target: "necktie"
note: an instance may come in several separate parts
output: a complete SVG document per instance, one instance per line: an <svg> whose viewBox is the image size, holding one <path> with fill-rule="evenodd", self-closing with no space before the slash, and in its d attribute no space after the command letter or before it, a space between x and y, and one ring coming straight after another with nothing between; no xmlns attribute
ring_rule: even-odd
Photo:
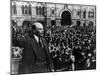
<svg viewBox="0 0 100 75"><path fill-rule="evenodd" d="M43 49L43 44L40 36L39 38L39 44Z"/></svg>

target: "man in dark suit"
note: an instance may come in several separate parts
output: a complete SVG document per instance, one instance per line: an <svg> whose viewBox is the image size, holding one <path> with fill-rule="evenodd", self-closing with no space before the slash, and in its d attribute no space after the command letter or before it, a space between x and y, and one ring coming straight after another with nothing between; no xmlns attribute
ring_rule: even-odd
<svg viewBox="0 0 100 75"><path fill-rule="evenodd" d="M31 30L32 30L27 37L24 37L26 38L22 41L19 41L18 45L23 47L24 48L21 61L20 60L19 70L19 74L32 73L39 73L46 72L50 72L54 71L53 61L52 60L49 50L48 46L44 38L43 37L43 25L40 23L39 22L35 22L34 25L31 26ZM33 34L30 34L31 33Z"/></svg>

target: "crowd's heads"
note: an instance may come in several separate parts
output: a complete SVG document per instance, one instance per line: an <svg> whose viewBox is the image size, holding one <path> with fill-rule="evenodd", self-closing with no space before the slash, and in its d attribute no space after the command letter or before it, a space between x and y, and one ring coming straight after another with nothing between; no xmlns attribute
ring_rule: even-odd
<svg viewBox="0 0 100 75"><path fill-rule="evenodd" d="M27 20L22 23L23 32L25 33L29 31L30 31L30 26L32 25L31 22L32 21L27 21Z"/></svg>
<svg viewBox="0 0 100 75"><path fill-rule="evenodd" d="M94 37L92 36L96 34L92 32L94 32L93 29L89 28L88 30L85 26L85 28L83 27L79 27L73 28L75 27L67 28L62 30L61 26L60 28L52 29L53 30L52 33L53 31L52 36L54 36L50 38L52 38L51 43L52 44L54 45L56 43L61 45L60 47L64 47L60 44L62 43L61 42L64 38L66 40L66 44L68 44L68 48L69 46L72 50L74 47L81 49L82 51L83 47L84 45L87 51L88 48L89 50L91 46L90 47L91 42L92 41L88 39L90 39L94 40L92 38ZM64 40L63 43L65 42ZM94 34L91 34L92 33ZM65 35L67 36L64 36ZM58 41L60 42L57 42ZM90 42L87 42L88 41Z"/></svg>

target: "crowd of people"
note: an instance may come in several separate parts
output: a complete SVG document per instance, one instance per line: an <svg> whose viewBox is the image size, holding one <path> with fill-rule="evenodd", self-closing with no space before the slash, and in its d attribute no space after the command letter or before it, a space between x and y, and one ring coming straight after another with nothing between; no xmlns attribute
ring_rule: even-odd
<svg viewBox="0 0 100 75"><path fill-rule="evenodd" d="M74 61L74 63L76 71L78 69L88 69L90 66L91 61L94 60L95 60L95 56L96 44L96 31L94 26L89 26L85 27L81 26L75 26L71 27L69 26L64 26L62 27L50 27L52 28L48 27L51 29L48 29L47 36L51 37L48 40L47 38L49 45L49 47L51 54L52 55L54 60L55 66L58 69L63 68L67 69L65 67L67 66L64 66L68 64L67 68L69 68ZM72 59L71 57L73 54L74 58ZM87 66L83 66L83 64L85 65Z"/></svg>
<svg viewBox="0 0 100 75"><path fill-rule="evenodd" d="M53 59L54 64L56 71L63 70L75 70L88 69L92 69L96 68L95 63L96 65L96 28L93 26L85 26L87 27L79 26L50 26L52 27L47 27L45 31L45 38L47 41L49 45L49 49ZM14 25L14 27L12 27L12 35L12 39L21 39L26 35L25 32L24 28L22 26L18 27L17 28L17 24L14 22L12 22L12 26ZM90 64L92 64L93 62L94 66Z"/></svg>

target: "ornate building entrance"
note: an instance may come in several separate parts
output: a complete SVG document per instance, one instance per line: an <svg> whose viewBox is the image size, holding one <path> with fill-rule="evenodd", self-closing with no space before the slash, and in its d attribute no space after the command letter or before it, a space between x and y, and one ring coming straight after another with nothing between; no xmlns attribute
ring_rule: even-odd
<svg viewBox="0 0 100 75"><path fill-rule="evenodd" d="M61 17L61 25L63 26L67 25L71 25L72 21L71 20L71 13L68 11L66 10L62 12Z"/></svg>

